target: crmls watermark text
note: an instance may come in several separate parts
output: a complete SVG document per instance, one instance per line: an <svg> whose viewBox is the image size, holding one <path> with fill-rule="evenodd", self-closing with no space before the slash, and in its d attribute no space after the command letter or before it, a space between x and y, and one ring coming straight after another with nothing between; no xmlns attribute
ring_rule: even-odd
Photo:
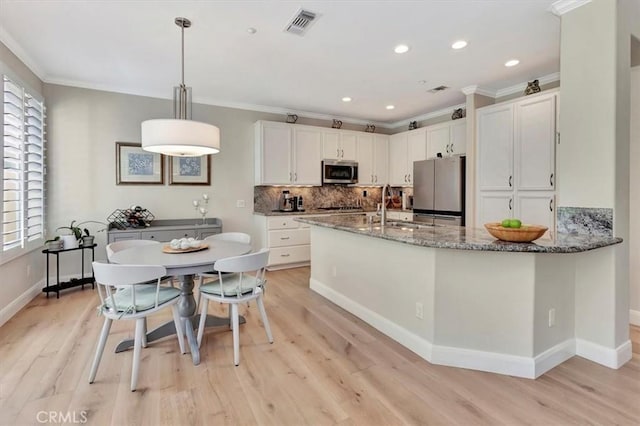
<svg viewBox="0 0 640 426"><path fill-rule="evenodd" d="M69 411L65 412L57 411L39 411L36 416L37 423L47 424L45 423L61 424L83 424L87 422L88 418L88 412L84 410L80 411Z"/></svg>

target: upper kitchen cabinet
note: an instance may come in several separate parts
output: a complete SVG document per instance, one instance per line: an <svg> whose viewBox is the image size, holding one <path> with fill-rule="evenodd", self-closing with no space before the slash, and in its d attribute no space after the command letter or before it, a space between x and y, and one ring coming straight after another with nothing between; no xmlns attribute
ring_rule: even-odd
<svg viewBox="0 0 640 426"><path fill-rule="evenodd" d="M490 190L513 190L513 144L514 108L513 104L498 105L478 110L477 117L478 131L478 187L481 191Z"/></svg>
<svg viewBox="0 0 640 426"><path fill-rule="evenodd" d="M382 135L365 133L357 135L358 169L358 183L362 185L383 185L388 182L389 135Z"/></svg>
<svg viewBox="0 0 640 426"><path fill-rule="evenodd" d="M553 190L555 177L556 106L556 95L536 97L518 102L515 106L515 135L516 181L519 189L534 190Z"/></svg>
<svg viewBox="0 0 640 426"><path fill-rule="evenodd" d="M480 190L510 190L516 187L521 190L553 190L555 185L556 102L558 93L550 93L516 101L478 109L478 186Z"/></svg>
<svg viewBox="0 0 640 426"><path fill-rule="evenodd" d="M389 183L393 186L412 186L413 178L413 162L426 159L427 152L426 133L426 128L423 128L391 135L389 143Z"/></svg>
<svg viewBox="0 0 640 426"><path fill-rule="evenodd" d="M322 130L322 159L328 159L357 161L357 140L355 132L332 130Z"/></svg>
<svg viewBox="0 0 640 426"><path fill-rule="evenodd" d="M426 129L427 135L427 158L435 158L439 152L443 157L464 154L466 151L466 119L459 119L461 120L452 121L427 127Z"/></svg>
<svg viewBox="0 0 640 426"><path fill-rule="evenodd" d="M321 129L316 127L295 125L285 123L258 121L255 125L255 185L321 185L321 180L322 138Z"/></svg>
<svg viewBox="0 0 640 426"><path fill-rule="evenodd" d="M479 109L477 113L477 144L478 160L477 164L478 200L477 216L478 224L500 220L511 215L529 223L544 225L550 228L548 235L553 236L555 225L555 156L557 109L558 95L556 91L531 96Z"/></svg>

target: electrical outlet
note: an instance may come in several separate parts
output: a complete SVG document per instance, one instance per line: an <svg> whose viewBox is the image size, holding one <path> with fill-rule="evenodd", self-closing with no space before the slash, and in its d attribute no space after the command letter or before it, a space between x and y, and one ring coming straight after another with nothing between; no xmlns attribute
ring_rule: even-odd
<svg viewBox="0 0 640 426"><path fill-rule="evenodd" d="M246 206L245 201L246 200L237 200L237 205L236 203L237 208L244 208Z"/></svg>
<svg viewBox="0 0 640 426"><path fill-rule="evenodd" d="M555 308L551 308L548 312L548 326L550 327L554 327L556 324L556 312Z"/></svg>
<svg viewBox="0 0 640 426"><path fill-rule="evenodd" d="M332 275L333 277L337 277L337 270L336 266L333 266L332 269Z"/></svg>
<svg viewBox="0 0 640 426"><path fill-rule="evenodd" d="M423 309L423 304L419 302L416 302L416 317L420 319L423 319L424 314Z"/></svg>

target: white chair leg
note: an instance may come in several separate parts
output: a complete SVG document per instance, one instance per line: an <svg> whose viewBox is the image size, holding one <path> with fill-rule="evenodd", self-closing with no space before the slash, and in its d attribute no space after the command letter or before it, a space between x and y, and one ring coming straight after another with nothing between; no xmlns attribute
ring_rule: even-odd
<svg viewBox="0 0 640 426"><path fill-rule="evenodd" d="M147 319L145 316L144 320L144 324L143 329L144 327L142 338L142 347L146 348L147 346Z"/></svg>
<svg viewBox="0 0 640 426"><path fill-rule="evenodd" d="M111 319L105 317L105 318L99 339L93 363L90 372L89 383L93 383L96 375L97 371L104 349L106 342L110 329L112 323Z"/></svg>
<svg viewBox="0 0 640 426"><path fill-rule="evenodd" d="M233 326L232 309L233 304L229 304L228 307L228 311L229 325L230 329L231 329L235 328Z"/></svg>
<svg viewBox="0 0 640 426"><path fill-rule="evenodd" d="M204 332L206 319L208 310L208 299L205 298L201 301L203 302L201 310L200 318L198 327L197 342L198 348L200 348Z"/></svg>
<svg viewBox="0 0 640 426"><path fill-rule="evenodd" d="M132 365L131 386L131 391L135 391L137 383L139 369L141 349L142 345L142 336L144 328L144 318L140 318L136 320L133 359Z"/></svg>
<svg viewBox="0 0 640 426"><path fill-rule="evenodd" d="M177 303L172 306L173 317L174 321L174 325L176 329L176 333L178 340L180 350L182 355L186 353L184 342L184 331L183 326L178 310Z"/></svg>
<svg viewBox="0 0 640 426"><path fill-rule="evenodd" d="M262 320L268 339L269 343L273 343L273 339L269 323L264 306L262 295L260 295L256 300L258 307Z"/></svg>
<svg viewBox="0 0 640 426"><path fill-rule="evenodd" d="M230 305L230 309L232 317L232 332L233 336L234 358L234 362L235 366L239 366L239 325L238 304L234 303Z"/></svg>

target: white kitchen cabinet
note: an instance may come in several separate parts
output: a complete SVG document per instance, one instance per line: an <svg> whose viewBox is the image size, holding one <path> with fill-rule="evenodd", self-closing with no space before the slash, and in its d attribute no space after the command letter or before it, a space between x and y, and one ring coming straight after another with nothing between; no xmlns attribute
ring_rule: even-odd
<svg viewBox="0 0 640 426"><path fill-rule="evenodd" d="M466 119L459 119L461 120L451 121L426 127L427 135L427 158L436 158L439 152L443 157L455 155L460 155L466 153Z"/></svg>
<svg viewBox="0 0 640 426"><path fill-rule="evenodd" d="M555 229L555 193L552 191L544 191L539 192L535 191L519 191L515 199L514 217L519 218L523 224L531 224L547 226L549 230L545 232L544 237L554 237Z"/></svg>
<svg viewBox="0 0 640 426"><path fill-rule="evenodd" d="M397 134L391 135L389 145L389 183L393 186L401 186L408 187L412 186L413 178L413 162L426 159L427 151L426 132L426 128L423 128Z"/></svg>
<svg viewBox="0 0 640 426"><path fill-rule="evenodd" d="M358 183L361 185L383 185L388 182L388 155L389 139L388 135L358 134L357 139L358 165Z"/></svg>
<svg viewBox="0 0 640 426"><path fill-rule="evenodd" d="M478 110L477 116L478 130L478 187L480 191L511 190L514 184L513 179L514 108L513 104L501 104L501 105Z"/></svg>
<svg viewBox="0 0 640 426"><path fill-rule="evenodd" d="M556 96L544 96L524 100L515 104L515 147L516 183L519 189L534 190L554 190L556 117Z"/></svg>
<svg viewBox="0 0 640 426"><path fill-rule="evenodd" d="M485 223L499 221L508 217L518 218L524 223L543 225L551 229L544 236L553 236L555 229L555 181L556 105L558 96L557 92L550 92L519 99L484 108L478 109L477 147L478 157L477 166L478 198L477 219L478 227Z"/></svg>
<svg viewBox="0 0 640 426"><path fill-rule="evenodd" d="M298 185L321 185L321 153L322 147L320 130L309 126L301 127L295 126L293 132L293 144L292 179L291 183Z"/></svg>
<svg viewBox="0 0 640 426"><path fill-rule="evenodd" d="M461 155L466 153L467 133L467 129L466 118L453 121L450 124L450 140L449 155Z"/></svg>
<svg viewBox="0 0 640 426"><path fill-rule="evenodd" d="M310 256L310 227L295 221L296 216L269 216L269 217L254 215L257 227L257 232L256 245L263 247L269 247L270 253L267 269L271 270L282 269L309 265Z"/></svg>
<svg viewBox="0 0 640 426"><path fill-rule="evenodd" d="M500 222L506 218L510 218L515 217L513 211L514 205L513 192L508 192L504 191L494 192L485 191L480 193L478 200L478 221L477 226L482 227L485 223L496 222Z"/></svg>
<svg viewBox="0 0 640 426"><path fill-rule="evenodd" d="M357 157L357 147L356 134L355 132L334 130L322 130L322 158L326 159L347 160L356 161Z"/></svg>
<svg viewBox="0 0 640 426"><path fill-rule="evenodd" d="M256 143L255 148L255 185L321 185L322 136L320 127L304 126L273 122L260 121L255 124Z"/></svg>

